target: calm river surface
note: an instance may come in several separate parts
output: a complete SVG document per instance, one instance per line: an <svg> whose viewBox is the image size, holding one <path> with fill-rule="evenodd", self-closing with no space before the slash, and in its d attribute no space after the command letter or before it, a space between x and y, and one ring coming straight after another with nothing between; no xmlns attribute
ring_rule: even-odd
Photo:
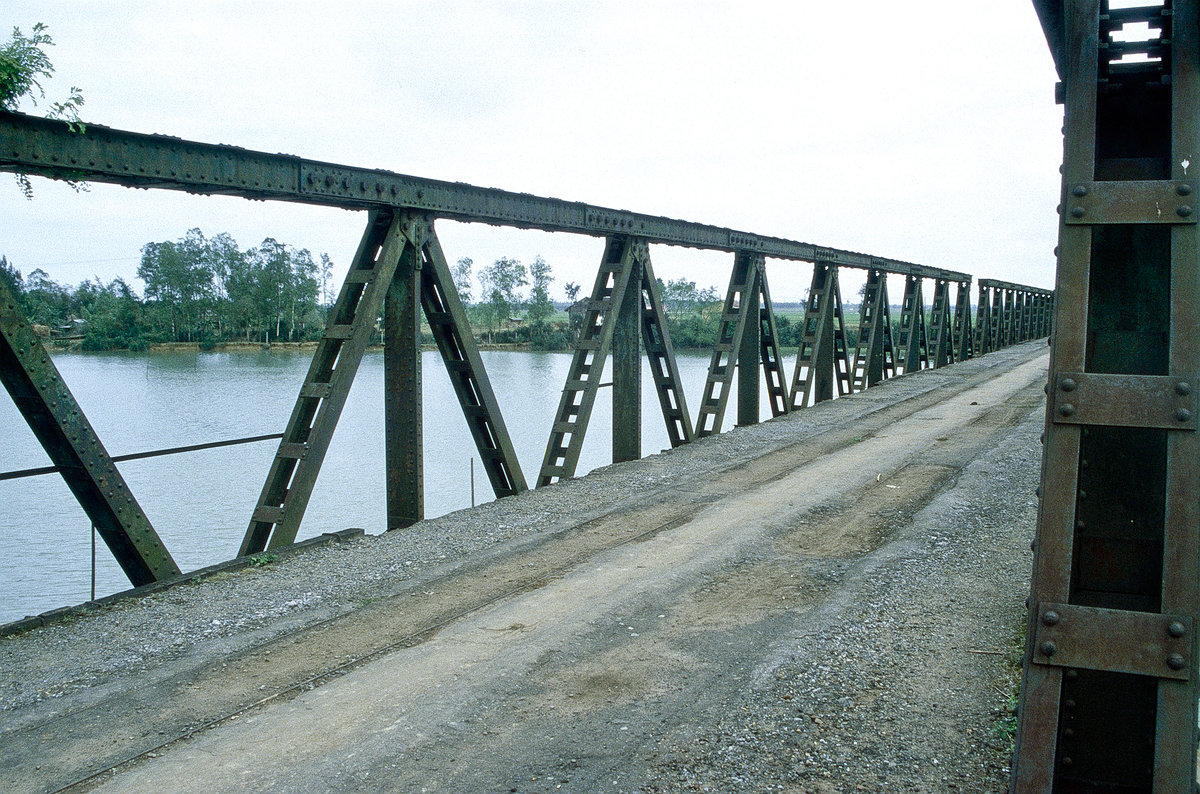
<svg viewBox="0 0 1200 794"><path fill-rule="evenodd" d="M312 354L292 352L213 352L207 353L55 354L55 363L110 454L115 455L283 431ZM278 442L271 441L119 464L121 472L182 571L191 570L231 558L238 549ZM90 523L58 474L0 482L0 623L90 598ZM354 526L376 534L385 528L382 353L365 355L311 499L298 539ZM471 505L470 460L475 457L477 503L494 498L438 353L423 354L426 516L433 517ZM528 483L535 480L571 357L564 353L483 352L483 358ZM0 471L46 466L50 461L9 398L0 397ZM611 397L603 388L592 416L577 474L611 462ZM648 455L669 445L647 364L643 361L643 452ZM679 367L693 420L706 374L708 355L679 355ZM131 586L101 540L97 539L97 597ZM731 402L726 414L726 428L733 424L737 407ZM770 416L764 399L761 416Z"/></svg>

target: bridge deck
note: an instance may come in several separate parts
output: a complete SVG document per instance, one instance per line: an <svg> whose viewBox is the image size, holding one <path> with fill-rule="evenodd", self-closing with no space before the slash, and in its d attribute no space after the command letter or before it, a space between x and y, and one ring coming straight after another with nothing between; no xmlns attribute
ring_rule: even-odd
<svg viewBox="0 0 1200 794"><path fill-rule="evenodd" d="M193 790L326 790L479 791L745 789L839 790L909 783L922 790L1004 791L1006 751L996 723L1015 679L1033 526L1046 360L1044 343L1027 343L942 369L921 371L860 394L385 536L346 543L125 602L80 620L43 627L0 642L0 780L5 790L53 791L117 765L81 787L122 791Z"/></svg>

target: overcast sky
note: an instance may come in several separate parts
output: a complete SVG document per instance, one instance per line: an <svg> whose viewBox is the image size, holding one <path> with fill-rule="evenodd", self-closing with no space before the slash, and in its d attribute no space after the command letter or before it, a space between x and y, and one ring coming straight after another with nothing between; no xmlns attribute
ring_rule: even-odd
<svg viewBox="0 0 1200 794"><path fill-rule="evenodd" d="M726 226L1052 288L1062 111L1053 102L1054 68L1029 0L891 0L756 2L349 2L6 2L1 20L28 33L36 21L48 24L57 76L45 84L48 100L62 99L72 84L83 89L85 120L103 125L525 192ZM364 213L94 184L86 195L34 177L35 199L27 202L9 175L0 175L0 252L25 273L39 267L61 282L134 276L144 243L178 239L190 228L230 233L245 249L268 237L331 256L344 273L365 223ZM471 256L478 267L506 254L527 262L540 253L554 266L556 299L565 280L591 285L603 246L599 239L442 222L437 225L448 259ZM686 277L725 290L732 255L655 246L651 257L660 278ZM768 266L774 300L798 299L809 284L810 267L775 261Z"/></svg>

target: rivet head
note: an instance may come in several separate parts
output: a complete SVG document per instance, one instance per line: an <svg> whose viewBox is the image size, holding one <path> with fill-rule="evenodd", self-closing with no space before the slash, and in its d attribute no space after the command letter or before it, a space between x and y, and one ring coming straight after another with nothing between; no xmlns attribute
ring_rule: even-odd
<svg viewBox="0 0 1200 794"><path fill-rule="evenodd" d="M1186 632L1186 627L1181 621L1172 621L1168 626L1168 632L1172 637L1179 638L1183 636Z"/></svg>
<svg viewBox="0 0 1200 794"><path fill-rule="evenodd" d="M1059 412L1062 416L1067 417L1072 416L1075 412L1075 408L1071 403L1067 403L1060 406Z"/></svg>
<svg viewBox="0 0 1200 794"><path fill-rule="evenodd" d="M1060 620L1060 616L1055 610L1047 610L1042 616L1042 621L1044 625L1051 626L1056 625Z"/></svg>
<svg viewBox="0 0 1200 794"><path fill-rule="evenodd" d="M1175 387L1175 391L1178 395L1183 396L1190 394L1191 390L1191 385L1187 382L1178 382Z"/></svg>
<svg viewBox="0 0 1200 794"><path fill-rule="evenodd" d="M1182 205L1176 208L1176 213L1181 217L1188 217L1192 214L1193 210L1189 205Z"/></svg>
<svg viewBox="0 0 1200 794"><path fill-rule="evenodd" d="M1071 215L1076 218L1082 218L1086 214L1086 210L1082 207L1077 206L1071 209Z"/></svg>
<svg viewBox="0 0 1200 794"><path fill-rule="evenodd" d="M1182 655L1178 654L1172 654L1167 657L1166 662L1167 666L1174 670L1179 670L1183 669L1185 665L1185 661Z"/></svg>
<svg viewBox="0 0 1200 794"><path fill-rule="evenodd" d="M1176 188L1177 194L1181 196L1186 196L1192 194L1192 187L1187 184L1179 184Z"/></svg>
<svg viewBox="0 0 1200 794"><path fill-rule="evenodd" d="M1083 185L1076 185L1072 190L1072 194L1077 197L1082 197L1087 195L1088 191L1087 187Z"/></svg>
<svg viewBox="0 0 1200 794"><path fill-rule="evenodd" d="M1072 699L1066 699L1064 702L1065 707L1069 709L1074 709L1076 706L1076 702Z"/></svg>
<svg viewBox="0 0 1200 794"><path fill-rule="evenodd" d="M1062 766L1073 766L1073 759L1067 755L1062 758Z"/></svg>
<svg viewBox="0 0 1200 794"><path fill-rule="evenodd" d="M1046 656L1050 656L1054 655L1057 649L1055 643L1051 641L1045 641L1039 647L1039 652Z"/></svg>
<svg viewBox="0 0 1200 794"><path fill-rule="evenodd" d="M1186 409L1180 409L1176 412L1175 417L1179 422L1188 422L1191 418L1191 412Z"/></svg>
<svg viewBox="0 0 1200 794"><path fill-rule="evenodd" d="M1060 388L1066 392L1071 392L1075 390L1078 384L1071 378L1065 378L1060 383Z"/></svg>

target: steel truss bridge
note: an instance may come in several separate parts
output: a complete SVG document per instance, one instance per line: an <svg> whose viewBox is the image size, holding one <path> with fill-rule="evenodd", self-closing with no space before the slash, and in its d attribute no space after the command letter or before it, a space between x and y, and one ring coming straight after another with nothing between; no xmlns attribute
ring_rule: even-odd
<svg viewBox="0 0 1200 794"><path fill-rule="evenodd" d="M573 202L90 125L82 136L57 121L0 113L0 170L68 179L366 210L367 225L288 421L238 555L292 544L376 317L384 316L387 528L405 527L423 518L420 347L420 318L429 325L497 497L527 488L434 227L439 218L604 237L606 244L535 486L573 477L605 363L612 355L613 461L640 458L641 354L645 353L673 447L719 431L739 371L736 414L739 425L759 422L759 366L763 367L770 411L777 416L868 388L887 378L976 356L1053 332L1044 459L1013 790L1019 792L1195 792L1197 733L1196 613L1200 603L1200 449L1197 442L1195 392L1200 385L1200 284L1192 159L1200 157L1200 0L1174 0L1110 10L1108 0L1034 0L1062 80L1057 94L1067 113L1056 292L980 278L972 317L969 274L791 240ZM0 290L0 379L134 585L181 575L9 292ZM655 243L732 253L732 271L703 393L693 422L682 389L648 250ZM801 342L790 378L781 357L767 278L767 258L813 267ZM849 348L838 278L843 267L867 274L855 350ZM898 335L893 339L886 276L905 276ZM1144 42L1121 34L1142 24L1151 32ZM925 312L925 282L932 283L931 308Z"/></svg>

